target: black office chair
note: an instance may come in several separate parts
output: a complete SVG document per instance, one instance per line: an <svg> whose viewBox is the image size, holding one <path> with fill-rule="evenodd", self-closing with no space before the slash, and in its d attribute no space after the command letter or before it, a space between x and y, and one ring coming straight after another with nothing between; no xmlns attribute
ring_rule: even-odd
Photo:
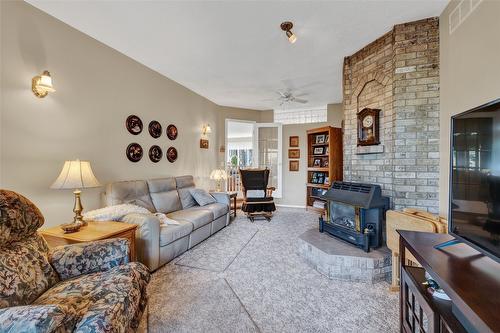
<svg viewBox="0 0 500 333"><path fill-rule="evenodd" d="M253 223L256 216L263 216L267 221L270 221L273 213L276 209L272 195L272 192L276 189L273 187L268 187L268 183L270 171L267 167L266 169L239 169L243 190L244 200L242 204L242 210Z"/></svg>

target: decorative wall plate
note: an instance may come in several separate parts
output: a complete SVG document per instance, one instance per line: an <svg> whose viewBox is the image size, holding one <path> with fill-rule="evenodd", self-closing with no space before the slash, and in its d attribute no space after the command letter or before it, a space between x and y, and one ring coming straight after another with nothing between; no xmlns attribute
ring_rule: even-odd
<svg viewBox="0 0 500 333"><path fill-rule="evenodd" d="M172 163L177 159L178 155L176 148L172 147L169 147L166 154L168 161Z"/></svg>
<svg viewBox="0 0 500 333"><path fill-rule="evenodd" d="M166 133L169 139L171 140L175 140L177 138L178 132L177 127L175 125L171 124L167 126Z"/></svg>
<svg viewBox="0 0 500 333"><path fill-rule="evenodd" d="M154 120L150 122L148 128L150 135L154 138L158 138L161 136L162 132L162 128L161 124L157 121Z"/></svg>
<svg viewBox="0 0 500 333"><path fill-rule="evenodd" d="M136 162L140 161L143 155L143 148L137 143L132 143L130 144L129 144L126 150L126 154L128 159L132 162Z"/></svg>
<svg viewBox="0 0 500 333"><path fill-rule="evenodd" d="M151 161L155 163L159 162L162 158L163 154L162 150L158 145L154 145L150 147L149 152L149 157Z"/></svg>
<svg viewBox="0 0 500 333"><path fill-rule="evenodd" d="M138 116L134 115L131 115L127 117L126 122L126 127L129 132L134 135L137 135L141 133L143 128L143 124L141 120Z"/></svg>

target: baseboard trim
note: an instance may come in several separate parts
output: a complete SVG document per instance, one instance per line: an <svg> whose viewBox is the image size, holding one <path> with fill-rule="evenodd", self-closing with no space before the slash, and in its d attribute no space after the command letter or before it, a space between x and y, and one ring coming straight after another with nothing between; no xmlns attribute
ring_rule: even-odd
<svg viewBox="0 0 500 333"><path fill-rule="evenodd" d="M276 204L277 207L290 208L295 208L306 209L306 206L298 205L292 205L280 204Z"/></svg>

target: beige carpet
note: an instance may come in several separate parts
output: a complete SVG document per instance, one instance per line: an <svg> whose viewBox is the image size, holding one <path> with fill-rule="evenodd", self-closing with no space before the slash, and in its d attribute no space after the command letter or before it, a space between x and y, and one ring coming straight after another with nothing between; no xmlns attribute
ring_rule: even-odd
<svg viewBox="0 0 500 333"><path fill-rule="evenodd" d="M149 287L149 332L399 332L398 294L389 292L387 283L372 284L332 281L311 268L297 253L297 237L306 230L317 229L317 215L301 210L280 208L271 222L257 221L252 224L239 215L232 224L196 247L155 272Z"/></svg>

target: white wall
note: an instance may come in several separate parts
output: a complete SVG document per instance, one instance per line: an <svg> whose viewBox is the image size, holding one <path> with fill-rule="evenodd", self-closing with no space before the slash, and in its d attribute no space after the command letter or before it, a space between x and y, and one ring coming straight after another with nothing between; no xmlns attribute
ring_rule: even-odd
<svg viewBox="0 0 500 333"><path fill-rule="evenodd" d="M479 5L463 23L450 36L449 31L449 14L457 5L460 1L451 1L440 16L440 85L441 89L440 104L441 115L440 120L440 197L440 215L447 216L448 211L449 149L450 145L450 117L454 115L496 99L500 97L500 44L499 40L500 24L500 1L483 0Z"/></svg>

